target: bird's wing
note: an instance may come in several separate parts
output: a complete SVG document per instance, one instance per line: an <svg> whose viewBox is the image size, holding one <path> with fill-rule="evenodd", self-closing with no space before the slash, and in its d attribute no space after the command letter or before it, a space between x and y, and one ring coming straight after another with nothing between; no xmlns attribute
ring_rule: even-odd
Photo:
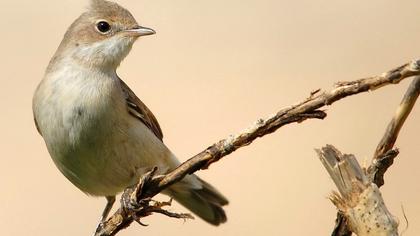
<svg viewBox="0 0 420 236"><path fill-rule="evenodd" d="M135 94L128 86L124 81L120 79L120 81L121 87L125 95L127 105L128 113L135 117L145 124L161 141L163 137L162 131L159 124L157 120L153 114L147 107Z"/></svg>

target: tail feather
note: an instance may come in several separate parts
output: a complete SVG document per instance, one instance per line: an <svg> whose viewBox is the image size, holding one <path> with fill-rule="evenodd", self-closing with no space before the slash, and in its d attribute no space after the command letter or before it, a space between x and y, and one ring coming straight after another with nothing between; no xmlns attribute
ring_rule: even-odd
<svg viewBox="0 0 420 236"><path fill-rule="evenodd" d="M174 199L187 208L195 214L207 222L213 225L218 225L227 221L226 214L222 207L223 206L228 204L228 200L218 191L211 185L195 176L194 177L200 182L201 188L194 187L186 182L182 181L174 185L170 190L170 194Z"/></svg>

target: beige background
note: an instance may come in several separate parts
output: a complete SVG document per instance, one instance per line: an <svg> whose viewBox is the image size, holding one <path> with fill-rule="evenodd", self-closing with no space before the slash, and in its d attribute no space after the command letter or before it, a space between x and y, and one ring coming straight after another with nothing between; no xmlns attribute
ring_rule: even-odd
<svg viewBox="0 0 420 236"><path fill-rule="evenodd" d="M366 1L305 0L301 1L271 0L254 1L248 0L195 0L136 0L119 2L129 9L143 25L155 28L157 35L140 40L118 72L153 111L159 119L165 135L165 141L183 161L219 139L241 130L256 120L304 98L315 88L330 88L334 81L347 80L378 74L420 56L419 0L372 0ZM200 175L216 186L232 201L226 209L229 219L228 223L216 228L205 224L199 220L184 222L152 215L143 221L151 225L146 228L134 225L119 235L329 235L334 222L335 210L326 197L334 187L312 149L329 143L334 144L343 151L356 154L360 160L369 160L409 81L344 100L328 108L328 118L323 121L309 121L302 124L288 126L231 155ZM88 1L76 0L55 1L39 0L1 1L0 8L1 121L0 210L0 227L3 235L91 235L103 206L105 200L86 196L68 182L54 166L32 121L31 102L33 92L40 79L66 28L83 10ZM401 152L393 167L388 171L383 194L390 209L400 220L402 229L406 226L401 209L403 205L410 224L406 235L418 235L420 231L419 140L420 107L416 106L403 129L397 144ZM172 210L184 211L179 205L173 205Z"/></svg>

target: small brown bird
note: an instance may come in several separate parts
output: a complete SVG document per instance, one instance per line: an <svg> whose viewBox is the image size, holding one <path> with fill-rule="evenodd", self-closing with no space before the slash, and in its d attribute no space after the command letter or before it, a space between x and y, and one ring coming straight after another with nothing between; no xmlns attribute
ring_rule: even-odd
<svg viewBox="0 0 420 236"><path fill-rule="evenodd" d="M153 114L118 76L116 69L129 52L133 44L139 37L156 33L151 29L139 26L129 11L115 3L103 0L92 0L89 9L80 16L68 29L59 47L50 62L43 79L37 87L33 100L33 109L36 126L44 139L49 152L58 169L76 186L89 195L107 197L108 203L102 215L102 220L105 220L115 200L115 195L127 187L136 183L142 174L154 167L158 167L159 173L165 173L177 167L180 163L162 141L163 136L159 125ZM169 195L204 220L214 225L218 225L226 221L226 215L222 207L228 203L227 199L213 187L195 175L189 175L163 192Z"/></svg>

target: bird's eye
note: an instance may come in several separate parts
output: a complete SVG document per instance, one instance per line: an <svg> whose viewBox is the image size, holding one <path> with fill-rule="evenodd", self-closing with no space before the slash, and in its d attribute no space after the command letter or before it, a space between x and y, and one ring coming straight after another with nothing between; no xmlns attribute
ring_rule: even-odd
<svg viewBox="0 0 420 236"><path fill-rule="evenodd" d="M96 25L97 30L101 33L108 33L111 29L111 27L109 23L105 21L101 20L102 21L99 21Z"/></svg>

